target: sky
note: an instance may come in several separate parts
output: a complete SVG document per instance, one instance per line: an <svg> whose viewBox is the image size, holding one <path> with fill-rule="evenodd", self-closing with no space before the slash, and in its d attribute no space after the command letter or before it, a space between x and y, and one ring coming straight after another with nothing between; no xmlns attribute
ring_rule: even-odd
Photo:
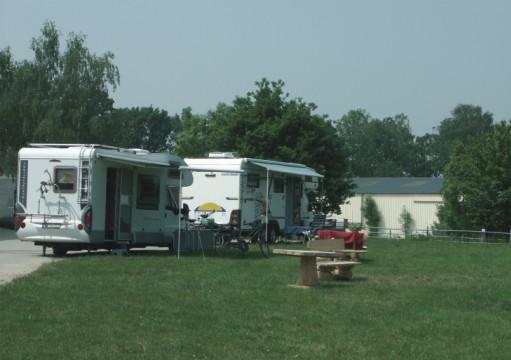
<svg viewBox="0 0 511 360"><path fill-rule="evenodd" d="M86 34L86 46L97 55L110 51L115 55L114 63L118 66L121 79L119 88L112 94L116 107L154 106L174 114L189 106L196 113L203 113L215 108L219 102L231 103L233 99L255 89L255 82L265 77L270 80L283 80L291 98L297 97L317 105L317 112L335 120L353 109L364 109L375 118L383 118L403 113L409 117L412 134L419 135L432 132L458 104L478 105L494 115L494 121L511 120L511 0L315 0L220 0L214 1L174 0L0 0L0 48L10 47L15 60L32 59L31 38L39 36L44 21L53 21L62 34L61 43L70 32Z"/></svg>

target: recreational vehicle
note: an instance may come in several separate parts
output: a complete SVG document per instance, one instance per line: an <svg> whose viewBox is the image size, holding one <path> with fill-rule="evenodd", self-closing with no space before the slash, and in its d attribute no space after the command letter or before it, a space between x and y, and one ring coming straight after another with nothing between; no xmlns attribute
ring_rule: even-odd
<svg viewBox="0 0 511 360"><path fill-rule="evenodd" d="M307 193L318 188L318 180L323 177L313 169L301 164L274 161L248 158L240 158L234 153L210 153L208 158L184 159L188 167L192 172L194 180L192 185L182 189L182 201L187 204L191 211L190 216L198 220L204 218L213 219L216 224L228 224L233 211L239 214L239 222L242 230L247 231L251 229L251 224L267 211L271 230L277 234L293 226L307 225L312 219Z"/></svg>
<svg viewBox="0 0 511 360"><path fill-rule="evenodd" d="M14 179L6 176L0 176L0 226L12 227L13 221L14 209L13 211L14 204L15 184Z"/></svg>
<svg viewBox="0 0 511 360"><path fill-rule="evenodd" d="M178 169L186 164L181 158L167 153L150 153L144 150L119 148L102 145L58 144L32 144L19 151L17 199L16 205L17 237L23 241L31 241L38 245L52 247L55 255L63 255L69 250L127 247L170 246L175 239L181 220L179 205L180 186L189 186L193 181L191 173Z"/></svg>

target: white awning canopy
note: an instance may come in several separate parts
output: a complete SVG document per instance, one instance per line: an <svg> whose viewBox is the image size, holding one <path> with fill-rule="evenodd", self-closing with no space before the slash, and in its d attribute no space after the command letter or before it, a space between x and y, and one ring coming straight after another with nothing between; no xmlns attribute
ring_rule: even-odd
<svg viewBox="0 0 511 360"><path fill-rule="evenodd" d="M272 172L288 174L298 176L306 176L319 178L323 178L323 175L319 174L313 169L306 166L302 164L290 163L279 162L266 160L254 159L247 159L247 163L260 167Z"/></svg>
<svg viewBox="0 0 511 360"><path fill-rule="evenodd" d="M129 165L140 167L152 168L156 167L177 168L184 163L180 158L170 155L168 159L164 160L160 158L156 159L148 155L117 154L113 153L97 152L97 158L104 158L116 162L124 164Z"/></svg>
<svg viewBox="0 0 511 360"><path fill-rule="evenodd" d="M215 172L236 173L243 173L243 171L241 170L234 169L220 168L216 168L196 167L184 166L180 166L179 169L184 171L203 172Z"/></svg>

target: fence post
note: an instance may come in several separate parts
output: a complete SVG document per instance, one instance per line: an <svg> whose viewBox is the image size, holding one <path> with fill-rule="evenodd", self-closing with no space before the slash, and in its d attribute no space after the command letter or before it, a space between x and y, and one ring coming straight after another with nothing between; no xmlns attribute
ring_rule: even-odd
<svg viewBox="0 0 511 360"><path fill-rule="evenodd" d="M389 229L389 239L392 239L392 229Z"/></svg>
<svg viewBox="0 0 511 360"><path fill-rule="evenodd" d="M484 228L482 229L481 230L481 242L485 242L486 236L485 232L485 228Z"/></svg>
<svg viewBox="0 0 511 360"><path fill-rule="evenodd" d="M509 231L509 242L511 245L511 228Z"/></svg>

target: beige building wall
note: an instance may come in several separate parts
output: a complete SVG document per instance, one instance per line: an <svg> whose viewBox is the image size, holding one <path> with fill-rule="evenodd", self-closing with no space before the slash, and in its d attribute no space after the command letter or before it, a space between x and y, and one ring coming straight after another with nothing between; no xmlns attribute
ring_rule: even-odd
<svg viewBox="0 0 511 360"><path fill-rule="evenodd" d="M430 229L437 220L437 214L438 206L443 203L442 198L440 194L380 194L362 195L358 194L349 199L349 203L341 205L341 214L333 217L340 221L345 218L350 222L357 223L362 223L361 209L363 198L369 196L373 198L382 216L382 222L380 226L385 228L400 229L402 225L398 222L404 207L410 213L414 222L413 229L423 230Z"/></svg>

